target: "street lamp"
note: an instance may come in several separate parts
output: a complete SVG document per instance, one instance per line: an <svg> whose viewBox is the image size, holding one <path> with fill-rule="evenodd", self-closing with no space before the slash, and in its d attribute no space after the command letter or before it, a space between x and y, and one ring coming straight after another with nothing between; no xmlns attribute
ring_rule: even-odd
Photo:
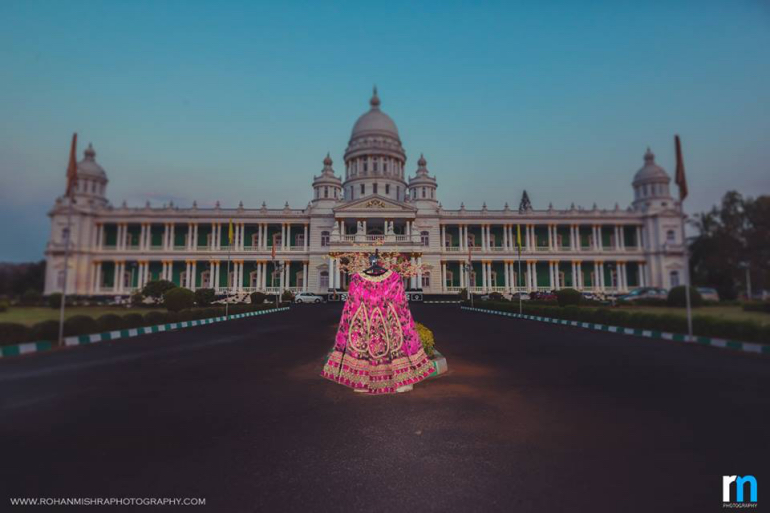
<svg viewBox="0 0 770 513"><path fill-rule="evenodd" d="M750 267L750 263L746 261L738 263L739 267L744 268L746 273L746 279L745 277L746 282L747 300L751 301L752 297L751 280Z"/></svg>
<svg viewBox="0 0 770 513"><path fill-rule="evenodd" d="M463 264L466 274L468 277L468 293L471 303L471 307L473 308L474 303L473 299L473 295L470 284L472 267L470 260L467 263Z"/></svg>

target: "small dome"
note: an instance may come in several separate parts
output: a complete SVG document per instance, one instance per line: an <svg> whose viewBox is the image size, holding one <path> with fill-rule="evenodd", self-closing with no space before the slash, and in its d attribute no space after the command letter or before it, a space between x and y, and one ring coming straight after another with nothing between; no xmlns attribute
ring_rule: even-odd
<svg viewBox="0 0 770 513"><path fill-rule="evenodd" d="M423 155L422 153L417 163L420 168L424 168L427 164L427 162Z"/></svg>
<svg viewBox="0 0 770 513"><path fill-rule="evenodd" d="M329 153L326 154L328 155L324 158L323 163L325 167L329 167L332 166L333 162L331 158Z"/></svg>
<svg viewBox="0 0 770 513"><path fill-rule="evenodd" d="M633 184L651 182L670 182L670 178L666 171L655 162L655 156L648 146L648 148L644 156L645 165L638 170L634 177Z"/></svg>
<svg viewBox="0 0 770 513"><path fill-rule="evenodd" d="M351 140L366 135L388 135L399 140L398 130L393 120L386 114L380 110L380 100L378 96L376 86L370 101L370 110L364 114L356 121L351 134Z"/></svg>
<svg viewBox="0 0 770 513"><path fill-rule="evenodd" d="M96 153L91 143L84 152L84 158L78 163L77 168L78 176L86 176L106 179L106 174L103 168L96 162L95 157Z"/></svg>

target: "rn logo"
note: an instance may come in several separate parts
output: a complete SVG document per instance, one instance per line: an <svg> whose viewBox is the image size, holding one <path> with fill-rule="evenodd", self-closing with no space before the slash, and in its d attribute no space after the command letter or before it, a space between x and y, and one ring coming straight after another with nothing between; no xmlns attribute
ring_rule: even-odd
<svg viewBox="0 0 770 513"><path fill-rule="evenodd" d="M750 475L741 477L741 476L732 475L730 476L723 476L723 503L731 503L731 484L735 482L735 487L736 503L742 503L748 502L751 503L757 503L757 481L755 477ZM749 486L749 499L745 500L745 487L747 483Z"/></svg>

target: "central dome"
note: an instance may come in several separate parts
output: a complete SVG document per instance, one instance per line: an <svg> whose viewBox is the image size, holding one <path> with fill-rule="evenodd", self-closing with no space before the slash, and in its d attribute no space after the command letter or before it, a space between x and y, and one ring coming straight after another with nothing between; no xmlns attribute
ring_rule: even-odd
<svg viewBox="0 0 770 513"><path fill-rule="evenodd" d="M375 87L370 103L371 108L356 121L351 134L351 140L360 137L370 135L386 135L394 138L400 140L397 127L392 119L386 114L380 110L380 101Z"/></svg>

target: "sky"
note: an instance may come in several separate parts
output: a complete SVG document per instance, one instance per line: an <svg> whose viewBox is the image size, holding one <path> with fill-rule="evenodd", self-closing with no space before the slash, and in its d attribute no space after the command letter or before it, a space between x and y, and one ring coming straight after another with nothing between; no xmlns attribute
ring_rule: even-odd
<svg viewBox="0 0 770 513"><path fill-rule="evenodd" d="M438 198L445 208L517 206L525 188L535 208L581 206L627 207L632 200L631 182L648 145L672 176L675 166L673 136L681 134L690 192L685 207L690 214L710 209L728 189L752 196L770 193L770 1L759 1L433 2L81 1L0 1L0 216L0 261L41 260L51 227L46 213L63 190L71 135L79 133L79 155L91 141L109 178L108 196L113 204L189 204L258 207L305 206L312 196L311 177L320 173L328 150L338 174L344 171L342 156L355 120L367 110L373 84L377 85L384 110L397 122L411 175L422 152L439 183Z"/></svg>

